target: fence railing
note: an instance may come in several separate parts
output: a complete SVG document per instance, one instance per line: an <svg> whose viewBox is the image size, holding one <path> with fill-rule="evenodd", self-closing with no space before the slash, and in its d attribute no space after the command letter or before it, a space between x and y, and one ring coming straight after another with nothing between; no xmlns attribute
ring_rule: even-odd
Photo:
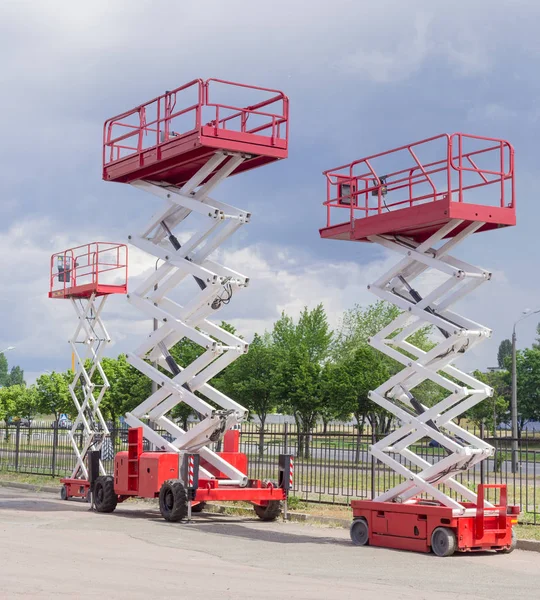
<svg viewBox="0 0 540 600"><path fill-rule="evenodd" d="M345 505L353 498L370 498L402 481L401 477L369 455L369 446L379 438L370 431L359 433L353 425L329 424L326 429L319 427L307 436L290 424L270 424L261 432L259 425L250 422L243 426L241 438L241 451L249 455L249 478L266 479L277 479L278 457L282 452L295 455L295 479L292 494L301 501ZM518 445L519 471L512 473L511 440L506 431L497 431L495 436L486 431L473 431L495 447L495 455L456 477L459 482L474 489L479 483L507 483L509 502L521 505L521 522L540 524L540 435L524 431ZM34 422L29 426L0 424L0 469L12 472L60 477L69 475L75 464L75 458L67 430L56 425ZM102 458L107 471L112 473L114 453L127 449L127 428L111 426L111 439L102 447ZM424 440L413 448L419 455L432 462L444 457L444 451ZM414 466L402 459L408 468L415 470ZM83 430L79 442L83 445Z"/></svg>

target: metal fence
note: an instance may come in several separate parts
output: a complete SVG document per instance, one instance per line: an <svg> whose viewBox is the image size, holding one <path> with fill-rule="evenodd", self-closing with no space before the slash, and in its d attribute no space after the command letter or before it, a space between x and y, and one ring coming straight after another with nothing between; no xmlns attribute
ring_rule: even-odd
<svg viewBox="0 0 540 600"><path fill-rule="evenodd" d="M248 423L243 426L241 438L241 451L247 453L249 460L249 477L257 479L277 479L278 456L282 453L295 455L295 477L293 494L299 501L346 505L354 498L369 498L401 482L401 477L369 455L369 447L378 437L369 431L360 434L353 425L329 424L326 430L321 427L314 430L307 437L290 424L270 424L262 432L256 423ZM519 471L512 473L511 438L503 431L490 436L481 431L473 431L495 447L495 455L456 477L459 482L473 489L480 483L503 483L507 484L509 501L521 506L521 521L540 525L540 436L525 431L519 441ZM29 474L36 474L60 477L70 475L75 463L74 454L66 429L59 428L56 424L34 422L29 427L0 425L0 470ZM127 429L115 426L111 431L111 442L101 450L106 470L112 473L114 452L127 449ZM431 463L444 456L444 449L431 446L426 439L411 449ZM414 472L415 467L402 458L403 463ZM82 430L79 441L82 447Z"/></svg>

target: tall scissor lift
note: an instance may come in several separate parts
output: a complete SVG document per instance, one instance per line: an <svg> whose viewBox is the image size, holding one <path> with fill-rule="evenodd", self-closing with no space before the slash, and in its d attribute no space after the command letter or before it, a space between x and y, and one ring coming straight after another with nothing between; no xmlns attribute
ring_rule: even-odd
<svg viewBox="0 0 540 600"><path fill-rule="evenodd" d="M279 482L255 480L248 477L247 456L239 451L240 424L248 417L246 409L211 385L209 381L249 349L247 343L210 320L248 284L249 278L218 262L219 247L250 220L250 213L212 198L211 193L229 176L287 158L288 148L288 98L280 91L211 79L206 81L197 79L107 121L104 126L103 179L127 184L160 200L161 204L141 233L129 235L129 242L157 260L155 270L128 296L129 302L159 325L128 357L128 361L156 384L156 391L124 417L130 428L128 435L128 451L116 455L114 477L102 477L96 484L96 510L110 513L119 501L131 496L159 497L161 514L169 521L182 520L192 510L200 511L208 500L244 500L252 503L256 513L263 521L277 518L289 488L292 456L280 456ZM178 364L169 349L186 338L200 346L202 355L189 364ZM199 416L199 422L185 432L169 415L183 401ZM159 451L142 452L143 436ZM209 447L223 441L221 453Z"/></svg>
<svg viewBox="0 0 540 600"><path fill-rule="evenodd" d="M507 141L457 133L445 134L372 156L326 172L327 187L327 226L319 231L322 238L378 243L383 251L394 251L402 258L368 288L379 298L397 306L401 311L398 317L369 340L369 344L395 361L402 368L369 394L370 399L396 417L399 427L371 447L371 455L396 473L400 482L371 500L353 500L352 543L428 552L447 557L457 551L494 550L508 552L516 546L513 528L520 508L508 505L506 485L479 485L476 493L456 478L495 453L493 447L456 424L454 419L494 393L490 387L453 365L456 360L492 334L490 329L456 312L453 306L491 278L491 272L454 257L450 252L474 233L515 225L514 150ZM416 396L418 385L428 380L437 385L444 398L433 406L424 405ZM430 351L417 347L410 336L425 326L431 327L434 346ZM434 440L441 449L432 456L421 455L416 444L425 437ZM335 212L341 217L338 223L330 221Z"/></svg>
<svg viewBox="0 0 540 600"><path fill-rule="evenodd" d="M88 497L90 482L89 472L93 466L88 462L91 454L97 459L93 464L96 471L105 476L105 470L101 460L101 451L109 435L109 431L100 409L100 405L110 385L101 364L101 360L111 340L101 316L110 294L127 294L127 245L104 242L93 242L54 254L51 258L49 298L69 299L77 315L77 325L74 333L69 341L74 359L74 379L69 385L69 391L78 413L68 433L76 458L76 464L70 477L62 479L61 495L64 500L73 497Z"/></svg>

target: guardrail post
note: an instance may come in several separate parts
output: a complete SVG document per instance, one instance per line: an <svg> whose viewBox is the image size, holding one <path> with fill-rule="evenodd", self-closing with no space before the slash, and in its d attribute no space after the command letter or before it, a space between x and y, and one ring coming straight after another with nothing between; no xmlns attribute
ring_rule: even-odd
<svg viewBox="0 0 540 600"><path fill-rule="evenodd" d="M372 500L376 497L375 482L376 482L375 475L376 460L372 453L371 458L371 498ZM376 437L373 424L372 426L371 439L372 445L376 444Z"/></svg>
<svg viewBox="0 0 540 600"><path fill-rule="evenodd" d="M16 426L16 438L15 459L15 471L18 472L19 468L19 464L20 442L20 421L19 421Z"/></svg>
<svg viewBox="0 0 540 600"><path fill-rule="evenodd" d="M485 461L481 461L480 464L480 483L483 484L485 483ZM484 440L485 434L485 425L483 419L480 424L480 437L483 441Z"/></svg>
<svg viewBox="0 0 540 600"><path fill-rule="evenodd" d="M52 477L56 476L55 475L56 467L56 459L58 442L59 438L58 431L58 421L55 421L54 425L53 434L52 462L51 467L52 473Z"/></svg>

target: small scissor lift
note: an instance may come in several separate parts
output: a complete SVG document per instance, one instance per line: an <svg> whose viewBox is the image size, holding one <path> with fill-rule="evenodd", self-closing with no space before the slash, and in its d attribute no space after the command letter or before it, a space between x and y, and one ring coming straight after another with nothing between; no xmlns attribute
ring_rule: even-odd
<svg viewBox="0 0 540 600"><path fill-rule="evenodd" d="M108 297L112 294L127 294L127 249L126 245L104 242L93 242L54 254L51 258L49 298L70 299L78 319L75 332L69 341L75 361L74 379L68 388L78 413L68 434L76 456L76 464L71 477L62 479L61 495L64 500L73 497L88 498L90 487L89 471L93 468L104 476L105 470L100 459L101 450L109 435L109 431L100 409L100 404L110 385L101 364L101 357L111 341L102 319L102 313ZM97 460L90 464L88 459L92 454Z"/></svg>
<svg viewBox="0 0 540 600"><path fill-rule="evenodd" d="M323 238L375 243L402 256L400 261L368 288L381 299L395 304L403 312L369 341L371 345L402 365L402 369L370 394L370 399L397 417L400 427L370 447L372 455L400 475L402 482L371 500L352 500L353 517L350 536L355 544L421 551L448 557L456 551L493 550L507 552L515 547L514 525L520 508L508 505L506 485L478 485L478 495L454 478L494 454L492 446L455 424L454 419L492 394L491 388L454 366L453 362L478 343L491 336L491 330L453 311L453 304L492 278L490 272L449 255L451 250L473 233L515 225L514 151L507 141L462 134L443 135L369 157L327 172L327 226L319 231ZM423 405L415 396L415 388L429 379L448 395L433 407ZM428 324L438 338L434 348L426 352L413 344L409 336ZM432 438L442 449L429 460L415 452L414 445L424 437ZM347 216L336 224L331 223L332 212ZM486 501L491 488L499 488L492 492L493 502Z"/></svg>
<svg viewBox="0 0 540 600"><path fill-rule="evenodd" d="M208 383L212 378L249 349L246 342L208 319L249 283L247 277L213 260L210 255L251 218L248 212L214 199L210 195L220 182L232 175L286 158L288 151L288 98L279 91L210 79L206 81L197 79L107 121L104 126L103 177L106 181L126 183L163 201L140 235L129 235L130 243L162 262L128 297L129 302L157 322L158 326L127 359L132 365L157 384L157 391L124 417L130 428L128 435L128 451L116 455L114 477L99 477L95 484L95 508L101 512L112 512L119 501L134 496L159 498L161 514L169 521L177 521L202 508L208 500L252 502L257 515L264 520L273 520L280 514L292 477L292 455L280 455L279 482L255 480L248 478L247 456L239 451L239 426L247 417L246 409ZM184 338L197 343L204 352L190 364L179 365L168 350ZM199 421L186 432L167 416L172 409L183 401L199 415ZM169 297L175 287L185 285L182 304ZM143 452L142 439L146 438L159 451ZM208 447L221 440L224 446L220 453ZM149 421L167 432L164 436L150 426Z"/></svg>

